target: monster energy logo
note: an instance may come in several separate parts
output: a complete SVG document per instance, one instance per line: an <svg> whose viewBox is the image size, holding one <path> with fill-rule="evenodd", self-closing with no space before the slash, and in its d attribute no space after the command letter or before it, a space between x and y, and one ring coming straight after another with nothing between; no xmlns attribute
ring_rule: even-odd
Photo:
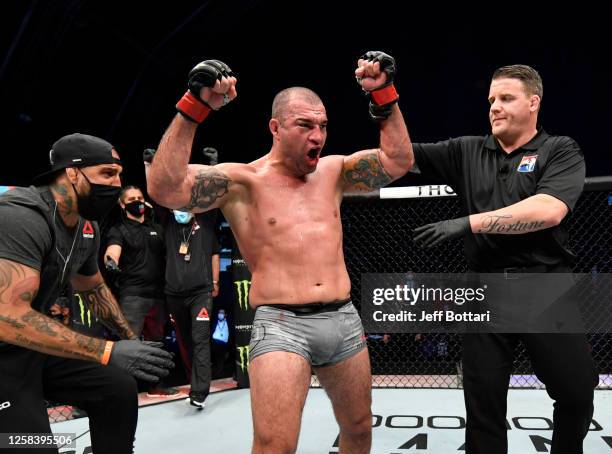
<svg viewBox="0 0 612 454"><path fill-rule="evenodd" d="M87 315L87 326L91 328L91 312L90 310L85 308L85 305L81 296L79 293L75 293L76 298L77 298L80 310L80 312L81 324L85 325L86 321L85 320L85 315Z"/></svg>
<svg viewBox="0 0 612 454"><path fill-rule="evenodd" d="M239 353L240 363L240 367L243 373L245 372L245 368L248 372L249 362L249 345L248 345L240 347L236 347Z"/></svg>
<svg viewBox="0 0 612 454"><path fill-rule="evenodd" d="M251 280L241 280L239 281L233 281L237 288L238 302L240 309L248 310L248 305L249 289L251 284Z"/></svg>

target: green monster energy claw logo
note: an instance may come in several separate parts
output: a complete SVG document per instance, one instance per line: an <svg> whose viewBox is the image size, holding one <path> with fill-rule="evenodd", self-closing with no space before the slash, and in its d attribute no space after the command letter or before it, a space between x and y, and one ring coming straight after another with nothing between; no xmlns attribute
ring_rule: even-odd
<svg viewBox="0 0 612 454"><path fill-rule="evenodd" d="M238 302L240 309L248 310L248 302L249 292L251 281L249 280L240 280L238 281L233 281L237 288Z"/></svg>
<svg viewBox="0 0 612 454"><path fill-rule="evenodd" d="M91 327L91 312L87 307L87 309L81 296L79 293L75 293L75 297L77 298L80 310L80 312L81 324L85 325L87 323L88 328L89 327ZM85 314L87 314L87 322L85 321Z"/></svg>
<svg viewBox="0 0 612 454"><path fill-rule="evenodd" d="M247 346L241 346L236 347L239 353L240 363L240 367L243 373L245 372L245 368L248 372L249 362L249 345L245 345Z"/></svg>

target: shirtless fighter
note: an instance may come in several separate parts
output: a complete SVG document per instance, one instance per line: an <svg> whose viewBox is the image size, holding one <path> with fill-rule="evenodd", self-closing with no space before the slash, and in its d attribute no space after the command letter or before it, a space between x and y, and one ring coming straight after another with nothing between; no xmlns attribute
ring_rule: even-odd
<svg viewBox="0 0 612 454"><path fill-rule="evenodd" d="M189 75L188 91L176 106L179 112L164 135L148 172L148 191L152 198L165 207L195 212L221 208L235 235L241 252L252 274L250 303L256 310L250 347L250 378L254 436L253 453L294 453L297 447L302 411L310 383L312 366L330 398L340 429L340 453L370 453L371 439L371 379L369 358L360 317L350 301L350 283L343 256L340 205L344 192L375 190L404 175L413 165L412 147L402 115L397 104L398 96L393 85L395 63L392 57L381 52L367 52L359 61L355 73L358 83L370 96L370 116L380 124L380 147L345 156L335 155L320 157L327 135L327 115L321 99L308 88L294 87L283 90L274 98L269 126L273 142L270 152L250 164L225 163L214 166L188 165L196 128L212 110L221 108L236 97L236 79L227 65L216 60L207 60L197 65Z"/></svg>

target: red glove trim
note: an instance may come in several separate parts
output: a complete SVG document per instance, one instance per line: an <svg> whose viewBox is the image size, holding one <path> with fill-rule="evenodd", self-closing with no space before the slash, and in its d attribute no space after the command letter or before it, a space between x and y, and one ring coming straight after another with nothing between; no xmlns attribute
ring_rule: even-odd
<svg viewBox="0 0 612 454"><path fill-rule="evenodd" d="M370 92L371 98L374 103L378 105L384 105L389 104L395 102L400 98L393 84L391 84L380 89L374 90Z"/></svg>
<svg viewBox="0 0 612 454"><path fill-rule="evenodd" d="M176 105L177 110L196 123L201 123L208 115L211 109L207 106L199 99L194 96L191 92L187 91Z"/></svg>

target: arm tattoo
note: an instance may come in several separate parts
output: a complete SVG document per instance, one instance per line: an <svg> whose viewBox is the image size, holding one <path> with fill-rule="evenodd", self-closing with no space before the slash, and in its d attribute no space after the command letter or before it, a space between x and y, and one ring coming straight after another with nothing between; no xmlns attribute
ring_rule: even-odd
<svg viewBox="0 0 612 454"><path fill-rule="evenodd" d="M6 316L0 315L0 321L4 322L16 329L21 329L25 327L25 324L21 323L17 320L8 316Z"/></svg>
<svg viewBox="0 0 612 454"><path fill-rule="evenodd" d="M21 314L20 319L14 318L9 315L0 315L0 332L3 340L16 345L53 355L98 361L102 358L106 341L102 339L91 338L72 331L44 314L29 308L26 312ZM22 266L7 260L0 259L0 303L14 303L31 302L36 296L39 281L37 276L26 277L26 272ZM5 295L10 288L12 294L6 299ZM60 346L56 342L61 342Z"/></svg>
<svg viewBox="0 0 612 454"><path fill-rule="evenodd" d="M76 338L77 345L87 352L95 355L100 354L100 358L104 350L105 343L104 339L100 339L91 337L83 336L75 336Z"/></svg>
<svg viewBox="0 0 612 454"><path fill-rule="evenodd" d="M76 351L68 346L64 347L46 344L35 340L29 337L19 333L16 334L14 343L23 347L53 355L80 359L89 360L94 360L99 361L103 356L106 340L95 338L91 338L75 332L70 331L71 338L62 337L66 342L75 341L77 346L83 351Z"/></svg>
<svg viewBox="0 0 612 454"><path fill-rule="evenodd" d="M517 233L526 233L540 230L545 227L546 221L535 221L523 222L519 220L511 223L512 215L492 215L484 218L478 231L478 233L488 233L499 234L516 232ZM510 221L509 223L501 223L505 220Z"/></svg>
<svg viewBox="0 0 612 454"><path fill-rule="evenodd" d="M22 315L21 320L41 333L54 337L58 335L56 330L57 326L57 322L50 318L36 311L32 310Z"/></svg>
<svg viewBox="0 0 612 454"><path fill-rule="evenodd" d="M344 180L347 184L358 190L367 191L378 189L390 183L393 180L385 170L376 151L371 154L360 156L358 160L350 160L346 162L342 171Z"/></svg>
<svg viewBox="0 0 612 454"><path fill-rule="evenodd" d="M114 331L123 339L129 339L136 338L110 290L104 282L90 290L80 292L92 310L104 325L108 328Z"/></svg>
<svg viewBox="0 0 612 454"><path fill-rule="evenodd" d="M25 278L25 274L22 268L18 264L11 262L7 260L0 259L0 303L9 303L13 298L3 298L5 293L12 285L14 279L12 275L15 275L17 281ZM11 297L15 297L12 294Z"/></svg>
<svg viewBox="0 0 612 454"><path fill-rule="evenodd" d="M231 180L228 176L216 169L212 168L201 171L195 178L195 182L192 188L189 204L181 210L190 211L195 208L204 209L208 208L214 204L217 200L228 193Z"/></svg>

